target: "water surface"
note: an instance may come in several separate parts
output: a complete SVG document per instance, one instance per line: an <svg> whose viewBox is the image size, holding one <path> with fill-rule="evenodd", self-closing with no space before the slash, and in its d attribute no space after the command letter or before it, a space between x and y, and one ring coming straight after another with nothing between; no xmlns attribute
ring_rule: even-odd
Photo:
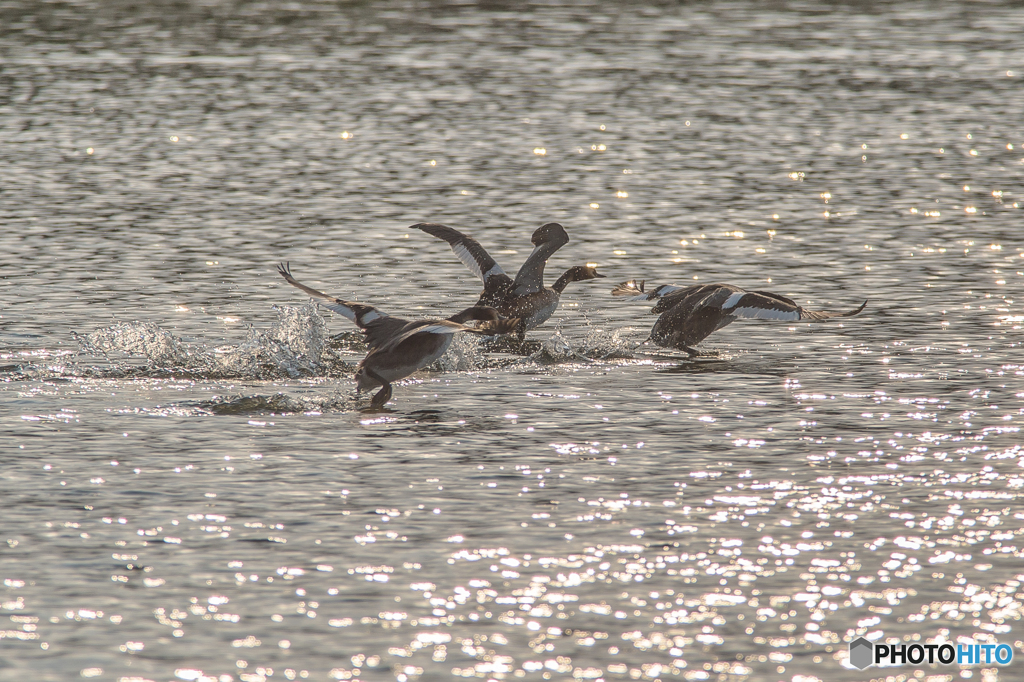
<svg viewBox="0 0 1024 682"><path fill-rule="evenodd" d="M2 463L0 680L581 679L787 680L952 679L968 672L929 665L857 672L845 660L849 640L1009 642L1022 657L1021 536L1024 507L1021 185L1024 174L1024 15L1010 3L701 4L487 4L31 3L14 0L0 10L0 442ZM473 233L510 272L527 256L535 227L559 220L573 240L549 261L548 283L568 266L595 261L608 279L573 285L525 354L460 341L438 365L398 385L386 412L364 413L350 378L362 350L349 322L313 306L274 272L287 259L299 281L400 314L445 316L473 303L480 287L444 244L408 227L428 219ZM823 310L869 306L858 318L821 324L736 323L704 343L720 355L694 362L643 343L654 317L609 295L610 285L636 276L654 284L723 281L777 292ZM1011 681L1015 672L992 666L969 676Z"/></svg>

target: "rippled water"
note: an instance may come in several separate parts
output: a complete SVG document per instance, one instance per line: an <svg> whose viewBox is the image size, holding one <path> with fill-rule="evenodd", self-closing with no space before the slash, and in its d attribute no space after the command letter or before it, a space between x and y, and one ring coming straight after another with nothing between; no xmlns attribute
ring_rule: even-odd
<svg viewBox="0 0 1024 682"><path fill-rule="evenodd" d="M0 450L2 457L0 680L218 680L657 679L714 680L1019 679L1019 668L914 666L858 671L847 664L847 642L860 635L879 641L1003 641L1024 657L1021 545L1024 412L1022 182L1024 178L1024 14L1011 3L704 4L604 3L541 7L510 4L34 3L16 0L0 6ZM274 273L284 259L302 282L403 315L447 315L474 302L479 286L444 244L407 227L425 219L473 233L509 271L527 256L531 231L545 221L562 221L573 240L550 261L549 283L566 267L593 260L609 279L571 285L559 311L522 353L462 340L435 366L400 384L386 412L364 413L350 378L363 349L349 322L315 307ZM736 323L703 344L719 354L693 362L643 343L654 317L609 295L610 285L636 276L654 284L721 281L779 292L815 308L848 309L868 298L867 311L839 324Z"/></svg>

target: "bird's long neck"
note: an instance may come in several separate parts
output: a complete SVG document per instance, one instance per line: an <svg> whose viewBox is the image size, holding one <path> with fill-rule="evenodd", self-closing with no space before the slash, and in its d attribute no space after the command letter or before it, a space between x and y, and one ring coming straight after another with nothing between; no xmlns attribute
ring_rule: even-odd
<svg viewBox="0 0 1024 682"><path fill-rule="evenodd" d="M561 294L567 285L572 282L578 281L576 270L576 268L570 268L561 275L551 287L556 293Z"/></svg>

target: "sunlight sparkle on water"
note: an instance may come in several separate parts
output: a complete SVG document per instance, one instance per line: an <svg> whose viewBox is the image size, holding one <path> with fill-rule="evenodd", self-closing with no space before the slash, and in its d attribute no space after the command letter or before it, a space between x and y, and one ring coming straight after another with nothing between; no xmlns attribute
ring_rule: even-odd
<svg viewBox="0 0 1024 682"><path fill-rule="evenodd" d="M4 260L17 293L3 304L0 393L10 451L4 478L6 565L0 596L10 674L20 679L217 680L535 679L856 682L845 648L858 635L880 642L1015 641L1024 615L1021 346L1019 201L1021 140L1008 111L1019 94L999 47L1020 43L1011 5L997 0L964 36L935 50L935 35L962 35L962 16L941 4L889 3L825 13L739 2L725 14L701 3L660 4L655 12L535 4L513 13L473 9L444 14L338 3L225 23L212 56L200 12L165 32L159 7L65 28L58 10L46 32L9 30L4 68L21 119L1 149L16 203L5 206ZM274 269L284 259L336 295L401 315L445 317L475 301L480 284L447 247L408 227L418 220L446 222L477 237L510 275L531 250L530 234L548 219L564 223L571 241L549 260L546 284L571 265L614 255L605 280L567 287L558 310L517 349L462 338L442 360L396 387L394 401L372 414L352 380L367 343L356 327L287 286ZM812 325L738 321L700 343L715 355L691 360L647 340L657 315L610 298L609 285L634 277L651 285L719 281L772 291L815 308L845 310L869 300L862 315ZM51 10L16 0L6 13L43 21ZM890 676L927 679L942 672L908 665ZM1012 670L972 670L972 680L1011 679ZM898 64L899 88L878 66Z"/></svg>

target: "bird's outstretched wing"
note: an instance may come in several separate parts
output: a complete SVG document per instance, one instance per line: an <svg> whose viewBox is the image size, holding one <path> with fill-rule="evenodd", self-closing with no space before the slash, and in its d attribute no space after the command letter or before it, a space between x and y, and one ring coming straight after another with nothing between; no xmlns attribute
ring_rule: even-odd
<svg viewBox="0 0 1024 682"><path fill-rule="evenodd" d="M803 308L790 298L766 291L751 291L747 292L737 292L730 295L721 306L723 312L739 319L761 319L795 321L799 320L810 321L818 321L838 317L849 317L858 314L865 308L867 301L855 310L843 312L815 311Z"/></svg>
<svg viewBox="0 0 1024 682"><path fill-rule="evenodd" d="M372 306L343 300L329 295L302 284L293 277L288 262L278 263L278 272L291 285L303 291L312 297L323 301L325 307L349 319L362 329L366 329L367 325L377 320L388 317L386 313Z"/></svg>
<svg viewBox="0 0 1024 682"><path fill-rule="evenodd" d="M473 238L445 225L429 223L417 223L410 228L419 229L448 243L455 254L466 267L486 285L490 278L495 277L510 281L509 277L480 244Z"/></svg>
<svg viewBox="0 0 1024 682"><path fill-rule="evenodd" d="M535 247L518 271L514 279L514 294L523 295L539 291L544 288L543 279L546 262L554 253L569 242L569 237L562 225L556 223L547 223L534 231L531 240Z"/></svg>
<svg viewBox="0 0 1024 682"><path fill-rule="evenodd" d="M856 315L864 310L868 301L866 299L859 307L853 310L844 312L812 311L801 308L801 319L814 321L840 317L851 317Z"/></svg>
<svg viewBox="0 0 1024 682"><path fill-rule="evenodd" d="M406 328L385 343L381 345L381 352L388 352L397 349L401 344L418 335L423 334L452 335L456 333L465 332L490 336L512 333L519 323L519 318L483 322L474 327L465 325L449 320L423 320L408 324Z"/></svg>

